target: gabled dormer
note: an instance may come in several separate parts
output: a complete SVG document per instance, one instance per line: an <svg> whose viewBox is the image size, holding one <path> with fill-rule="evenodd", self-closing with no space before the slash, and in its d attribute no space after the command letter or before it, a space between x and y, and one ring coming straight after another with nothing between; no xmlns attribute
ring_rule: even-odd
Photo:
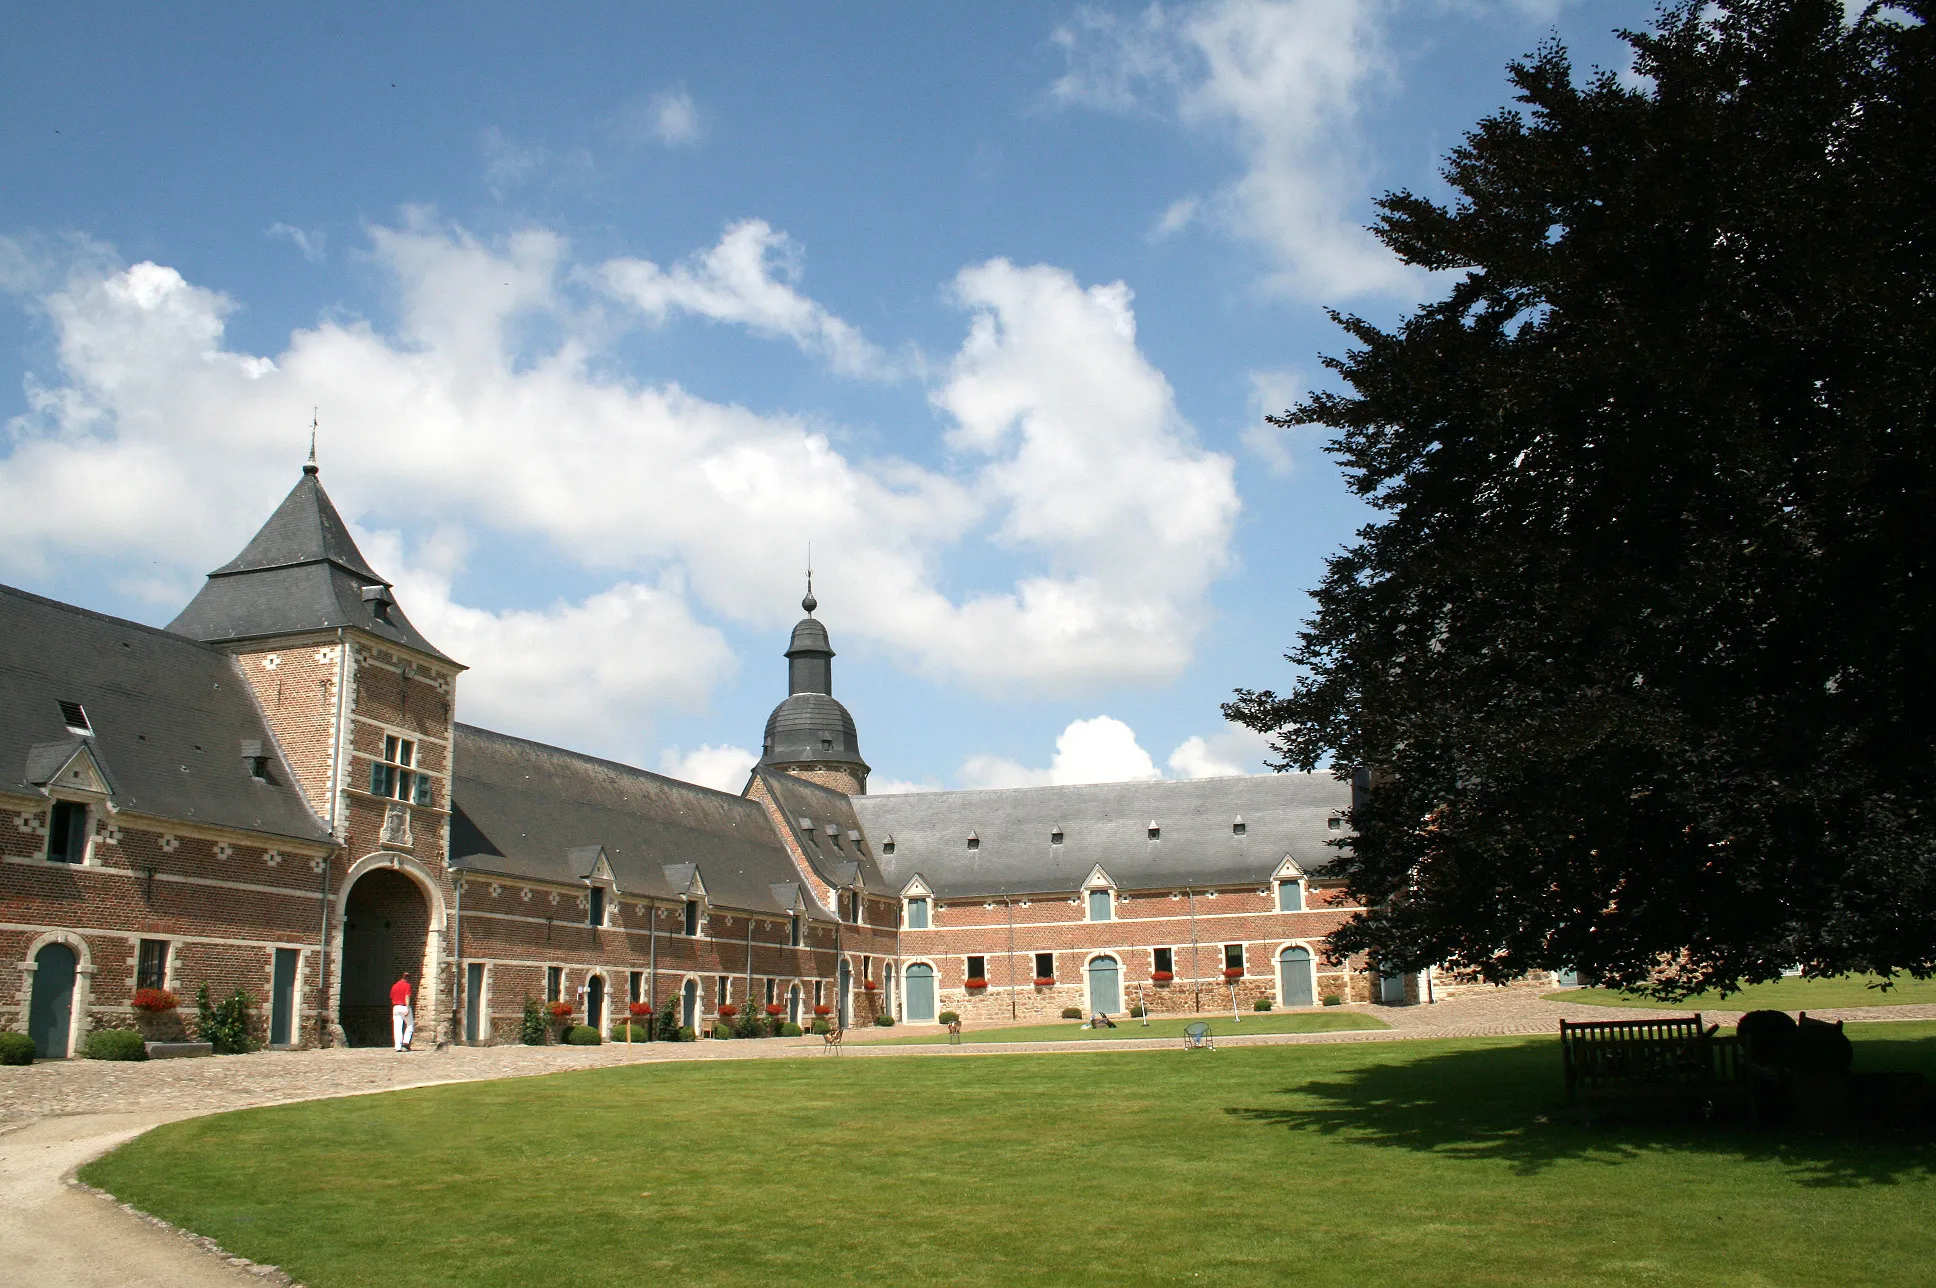
<svg viewBox="0 0 1936 1288"><path fill-rule="evenodd" d="M931 889L920 873L916 873L904 886L900 893L903 911L902 925L906 930L929 930L933 923L933 898Z"/></svg>
<svg viewBox="0 0 1936 1288"><path fill-rule="evenodd" d="M1117 887L1115 882L1102 865L1096 864L1081 886L1086 919L1093 922L1114 920L1114 911Z"/></svg>
<svg viewBox="0 0 1936 1288"><path fill-rule="evenodd" d="M1273 905L1277 911L1284 912L1304 911L1308 905L1304 869L1287 853L1272 874Z"/></svg>

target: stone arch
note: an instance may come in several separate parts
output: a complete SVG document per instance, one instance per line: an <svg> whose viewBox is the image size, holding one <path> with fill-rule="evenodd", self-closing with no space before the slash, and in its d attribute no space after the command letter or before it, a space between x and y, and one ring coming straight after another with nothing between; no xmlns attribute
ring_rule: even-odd
<svg viewBox="0 0 1936 1288"><path fill-rule="evenodd" d="M399 974L411 980L415 1013L419 1024L436 1032L445 906L440 886L414 858L380 851L354 863L344 878L335 918L331 1012L336 1020L338 1040L348 1045L386 1045L390 1040L390 988Z"/></svg>

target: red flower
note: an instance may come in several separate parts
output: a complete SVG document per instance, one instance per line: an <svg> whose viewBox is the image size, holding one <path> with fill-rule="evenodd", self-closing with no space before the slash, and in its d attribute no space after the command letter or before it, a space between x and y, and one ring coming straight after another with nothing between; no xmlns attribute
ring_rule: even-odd
<svg viewBox="0 0 1936 1288"><path fill-rule="evenodd" d="M1152 980L1157 983L1167 983L1173 981L1175 977L1173 971L1164 970L1152 971Z"/></svg>
<svg viewBox="0 0 1936 1288"><path fill-rule="evenodd" d="M1053 986L1056 982L1055 977L1051 976L1036 976L1033 982L1038 987L1048 987Z"/></svg>
<svg viewBox="0 0 1936 1288"><path fill-rule="evenodd" d="M866 991L876 991L879 987L878 982L872 979L863 980L863 989Z"/></svg>
<svg viewBox="0 0 1936 1288"><path fill-rule="evenodd" d="M136 1009L152 1013L159 1013L176 1009L178 1005L178 999L175 994L168 990L159 988L140 988L135 991L132 1000L132 1006Z"/></svg>
<svg viewBox="0 0 1936 1288"><path fill-rule="evenodd" d="M832 1015L833 1009L830 1005L822 1004L816 1004L813 1009L815 1014L818 1016L824 1017Z"/></svg>
<svg viewBox="0 0 1936 1288"><path fill-rule="evenodd" d="M778 1017L784 1013L785 1008L781 1003L767 1003L764 1008L767 1015Z"/></svg>
<svg viewBox="0 0 1936 1288"><path fill-rule="evenodd" d="M629 1013L636 1017L650 1016L654 1013L652 1006L645 1002L632 1002L629 1007Z"/></svg>
<svg viewBox="0 0 1936 1288"><path fill-rule="evenodd" d="M984 989L988 987L988 980L983 977L968 977L964 982L964 986L968 989L973 990Z"/></svg>
<svg viewBox="0 0 1936 1288"><path fill-rule="evenodd" d="M547 1010L555 1018L563 1019L572 1016L574 1008L571 1003L563 1001L557 1001L549 1004Z"/></svg>
<svg viewBox="0 0 1936 1288"><path fill-rule="evenodd" d="M1226 980L1233 981L1240 979L1244 976L1244 970L1240 967L1228 967L1223 971L1223 975Z"/></svg>
<svg viewBox="0 0 1936 1288"><path fill-rule="evenodd" d="M737 1006L731 1003L722 1003L718 1008L718 1014L722 1017L730 1018L737 1015L738 1011Z"/></svg>

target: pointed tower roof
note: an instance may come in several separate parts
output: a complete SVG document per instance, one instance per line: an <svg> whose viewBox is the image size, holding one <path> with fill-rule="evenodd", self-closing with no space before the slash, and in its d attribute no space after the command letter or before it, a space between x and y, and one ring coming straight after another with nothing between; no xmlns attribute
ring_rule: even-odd
<svg viewBox="0 0 1936 1288"><path fill-rule="evenodd" d="M210 574L202 589L167 629L208 643L231 643L351 627L457 666L419 634L396 603L388 581L371 569L322 486L313 453L301 479L240 554Z"/></svg>

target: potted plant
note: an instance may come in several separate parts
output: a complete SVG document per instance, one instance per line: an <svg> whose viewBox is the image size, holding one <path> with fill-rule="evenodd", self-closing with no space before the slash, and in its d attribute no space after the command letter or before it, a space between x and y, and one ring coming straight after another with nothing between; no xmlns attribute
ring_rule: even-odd
<svg viewBox="0 0 1936 1288"><path fill-rule="evenodd" d="M1234 982L1243 978L1245 971L1240 967L1226 967L1223 972L1223 978L1227 981Z"/></svg>
<svg viewBox="0 0 1936 1288"><path fill-rule="evenodd" d="M1053 987L1056 982L1055 977L1051 976L1036 976L1033 981L1035 986L1039 988Z"/></svg>
<svg viewBox="0 0 1936 1288"><path fill-rule="evenodd" d="M877 991L879 987L878 981L871 979L867 979L863 981L863 987L864 991L871 992Z"/></svg>
<svg viewBox="0 0 1936 1288"><path fill-rule="evenodd" d="M988 986L988 980L984 977L975 976L964 979L964 987L971 991L985 990Z"/></svg>
<svg viewBox="0 0 1936 1288"><path fill-rule="evenodd" d="M566 1031L571 1025L574 1009L572 1003L560 1000L549 1003L545 1009L553 1042L562 1042Z"/></svg>
<svg viewBox="0 0 1936 1288"><path fill-rule="evenodd" d="M629 1014L634 1017L651 1017L654 1013L652 1006L648 1002L632 1002L629 1007Z"/></svg>
<svg viewBox="0 0 1936 1288"><path fill-rule="evenodd" d="M734 1004L729 1002L720 1004L718 1008L717 1012L720 1017L730 1019L739 1013L739 1008Z"/></svg>
<svg viewBox="0 0 1936 1288"><path fill-rule="evenodd" d="M1152 981L1159 985L1165 985L1171 983L1175 977L1174 972L1167 970L1152 971Z"/></svg>
<svg viewBox="0 0 1936 1288"><path fill-rule="evenodd" d="M186 1034L177 1011L179 1000L173 992L163 988L139 988L130 1000L135 1012L136 1028L144 1041L158 1041L179 1040Z"/></svg>
<svg viewBox="0 0 1936 1288"><path fill-rule="evenodd" d="M814 1015L824 1018L832 1016L833 1012L833 1006L825 1004L816 1004L813 1009Z"/></svg>
<svg viewBox="0 0 1936 1288"><path fill-rule="evenodd" d="M777 1018L785 1013L785 1008L783 1004L776 1002L765 1004L764 1010L767 1015Z"/></svg>

